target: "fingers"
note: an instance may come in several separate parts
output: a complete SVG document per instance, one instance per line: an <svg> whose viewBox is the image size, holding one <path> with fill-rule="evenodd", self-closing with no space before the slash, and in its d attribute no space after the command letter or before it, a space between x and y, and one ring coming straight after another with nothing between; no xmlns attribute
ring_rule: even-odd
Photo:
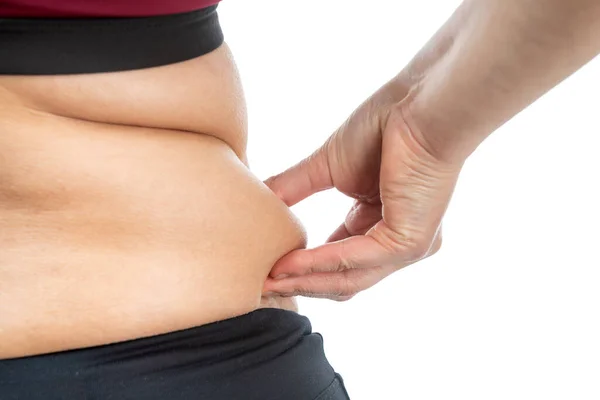
<svg viewBox="0 0 600 400"><path fill-rule="evenodd" d="M329 243L339 241L345 239L351 236L352 236L348 230L346 226L346 223L343 223L329 236L326 242L327 243Z"/></svg>
<svg viewBox="0 0 600 400"><path fill-rule="evenodd" d="M344 223L333 232L327 240L327 243L338 241L353 236L366 234L376 223L382 219L382 208L381 204L371 204L359 201L356 201L349 212Z"/></svg>
<svg viewBox="0 0 600 400"><path fill-rule="evenodd" d="M352 236L335 242L327 243L312 249L303 249L292 251L280 259L271 270L270 276L276 278L281 276L300 275L323 272L338 272L353 269L366 268L389 264L406 265L427 257L436 246L436 237L415 239L393 237L391 230L383 221L379 221L366 235ZM342 228L338 228L335 235L344 235Z"/></svg>
<svg viewBox="0 0 600 400"><path fill-rule="evenodd" d="M321 298L326 298L338 301L344 301L348 300L360 292L374 285L395 271L400 268L390 265L383 267L374 267L362 269L348 270L343 272L321 273L311 274L303 276L291 277L279 280L267 279L264 286L263 291L269 294L277 294L283 296L299 296Z"/></svg>
<svg viewBox="0 0 600 400"><path fill-rule="evenodd" d="M263 295L273 296L274 295L286 297L297 296L301 296L315 298L326 298L338 301L342 301L349 300L353 295L348 293L344 283L344 278L338 274L330 273L332 274L314 274L305 276L293 277L287 279L279 280L268 279L265 283L263 290Z"/></svg>
<svg viewBox="0 0 600 400"><path fill-rule="evenodd" d="M327 152L328 141L326 144L310 156L282 173L268 179L264 182L273 192L289 206L293 205L313 194L317 192L331 188L333 185L328 163Z"/></svg>
<svg viewBox="0 0 600 400"><path fill-rule="evenodd" d="M327 298L340 301L348 300L361 291L370 287L395 271L412 264L437 252L441 246L441 230L439 230L430 245L425 246L422 255L416 256L413 248L407 247L405 252L397 251L391 253L370 236L355 236L338 242L326 244L317 248L308 250L297 250L282 258L275 266L272 271L271 276L276 278L268 278L264 286L264 291L284 296L292 296L299 295L309 297Z"/></svg>
<svg viewBox="0 0 600 400"><path fill-rule="evenodd" d="M278 261L270 273L271 279L267 279L264 290L285 295L299 295L344 300L371 286L394 271L418 261L436 252L441 244L439 228L460 171L458 166L441 165L426 152L408 131L401 118L397 116L398 122L389 120L382 134L381 157L376 158L379 168L357 168L353 166L333 169L336 187L345 193L356 194L359 199L373 199L373 182L377 183L378 193L381 204L374 204L369 201L357 202L346 218L345 223L334 232L326 244L313 249L293 251ZM333 183L331 166L338 166L339 160L348 159L346 152L341 156L332 150L332 165L328 163L327 144L307 159L279 175L269 179L266 183L286 204L291 205L318 191L332 187ZM354 143L345 147L364 149ZM351 140L350 136L339 136L340 140ZM347 174L339 178L340 169ZM355 171L370 172L360 174Z"/></svg>

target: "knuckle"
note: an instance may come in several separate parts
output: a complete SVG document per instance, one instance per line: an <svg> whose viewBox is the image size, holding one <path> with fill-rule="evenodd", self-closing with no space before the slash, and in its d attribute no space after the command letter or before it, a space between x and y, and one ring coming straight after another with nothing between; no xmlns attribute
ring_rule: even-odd
<svg viewBox="0 0 600 400"><path fill-rule="evenodd" d="M427 256L430 250L432 243L432 236L421 231L410 229L393 230L387 227L380 232L375 232L377 241L385 250L390 258L395 261L412 262L419 260Z"/></svg>
<svg viewBox="0 0 600 400"><path fill-rule="evenodd" d="M343 272L357 267L356 262L352 258L349 253L347 246L347 242L341 241L339 245L339 252L337 265L335 270L339 272Z"/></svg>
<svg viewBox="0 0 600 400"><path fill-rule="evenodd" d="M312 252L309 252L308 268L306 269L306 273L311 274L318 272L318 261L316 255L314 251L310 251Z"/></svg>
<svg viewBox="0 0 600 400"><path fill-rule="evenodd" d="M425 258L428 254L431 247L431 240L429 240L423 236L417 236L404 241L402 247L401 254L409 261L416 261Z"/></svg>

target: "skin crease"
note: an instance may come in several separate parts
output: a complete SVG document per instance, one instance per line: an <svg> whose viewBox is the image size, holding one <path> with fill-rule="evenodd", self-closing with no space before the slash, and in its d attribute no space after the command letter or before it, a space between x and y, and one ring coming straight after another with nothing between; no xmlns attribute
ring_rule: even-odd
<svg viewBox="0 0 600 400"><path fill-rule="evenodd" d="M0 76L0 359L103 344L178 330L243 314L264 306L297 310L295 299L262 296L261 288L274 262L292 249L305 247L305 231L283 202L248 170L246 159L246 115L243 94L230 52L225 45L210 54L182 63L149 69L102 74L59 76Z"/></svg>
<svg viewBox="0 0 600 400"><path fill-rule="evenodd" d="M294 250L276 263L263 289L264 293L286 296L300 295L345 301L396 271L433 254L440 248L442 220L464 162L483 140L501 125L594 57L600 52L600 2L592 0L466 0L404 70L363 103L327 141L308 158L266 182L275 193L290 206L316 192L334 187L356 200L344 223L334 232L327 243L317 248Z"/></svg>
<svg viewBox="0 0 600 400"><path fill-rule="evenodd" d="M401 268L436 252L441 243L441 222L465 158L492 131L597 54L600 49L600 2L595 0L467 0L406 68L366 101L332 137L306 161L267 181L272 193L247 170L245 163L245 113L234 67L226 47L190 62L140 71L67 77L0 77L0 317L0 357L13 357L92 345L165 332L237 315L264 306L294 307L285 297L297 294L345 300ZM328 244L315 249L291 251L305 247L304 231L286 208L315 192L335 187L356 199L355 206Z"/></svg>

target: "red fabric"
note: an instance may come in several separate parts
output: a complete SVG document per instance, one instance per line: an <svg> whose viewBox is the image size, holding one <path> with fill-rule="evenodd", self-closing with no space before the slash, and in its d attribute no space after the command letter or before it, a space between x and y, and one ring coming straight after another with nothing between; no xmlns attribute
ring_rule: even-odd
<svg viewBox="0 0 600 400"><path fill-rule="evenodd" d="M216 4L221 0L0 0L0 17L60 18L95 17L137 17L173 14L192 11Z"/></svg>

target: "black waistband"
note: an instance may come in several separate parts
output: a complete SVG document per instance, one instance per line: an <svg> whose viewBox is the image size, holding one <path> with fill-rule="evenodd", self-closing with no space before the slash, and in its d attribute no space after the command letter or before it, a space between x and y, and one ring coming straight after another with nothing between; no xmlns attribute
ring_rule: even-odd
<svg viewBox="0 0 600 400"><path fill-rule="evenodd" d="M26 399L30 400L129 399L158 399L263 400L330 399L345 398L326 395L330 391L342 392L341 382L325 357L321 335L312 332L309 320L305 317L289 311L274 309L260 309L245 315L202 326L146 338L70 351L0 361L0 400Z"/></svg>
<svg viewBox="0 0 600 400"><path fill-rule="evenodd" d="M172 15L135 18L36 19L21 18L11 19L0 19L0 74L29 75L72 74L119 71L152 67L183 61L205 54L219 47L223 41L223 34L219 22L215 5L196 11Z"/></svg>

